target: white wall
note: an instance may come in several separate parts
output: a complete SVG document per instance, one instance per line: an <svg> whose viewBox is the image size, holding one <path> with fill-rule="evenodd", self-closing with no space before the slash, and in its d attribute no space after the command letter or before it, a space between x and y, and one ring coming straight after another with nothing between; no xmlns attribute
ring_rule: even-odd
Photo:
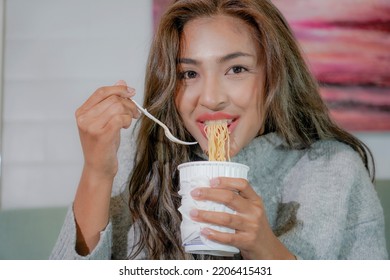
<svg viewBox="0 0 390 280"><path fill-rule="evenodd" d="M74 111L97 87L114 83L119 79L125 79L142 94L143 88L143 78L146 58L152 30L151 5L152 0L107 0L103 1L91 0L9 0L6 6L5 74L4 87L4 107L3 162L1 205L3 209L10 208L67 205L72 201L81 171L82 158L74 116ZM377 161L377 177L390 179L390 134L368 134L360 133L356 135L368 144L373 151ZM138 95L136 99L141 100L142 96Z"/></svg>
<svg viewBox="0 0 390 280"><path fill-rule="evenodd" d="M390 133L355 133L354 135L364 142L370 149L373 154L376 166L376 179L381 180L390 180Z"/></svg>
<svg viewBox="0 0 390 280"><path fill-rule="evenodd" d="M3 166L1 205L3 209L9 208L66 205L72 201L81 171L82 155L73 113L98 86L113 84L120 79L124 79L139 91L138 101L142 101L143 81L147 52L151 39L152 23L151 19L152 9L151 0L144 1L112 0L99 1L93 0L12 0L6 2L6 24L4 89Z"/></svg>

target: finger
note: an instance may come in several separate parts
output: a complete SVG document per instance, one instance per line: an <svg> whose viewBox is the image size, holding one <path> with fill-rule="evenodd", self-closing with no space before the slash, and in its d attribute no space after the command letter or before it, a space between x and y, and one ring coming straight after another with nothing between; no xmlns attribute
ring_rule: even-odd
<svg viewBox="0 0 390 280"><path fill-rule="evenodd" d="M96 118L103 114L106 111L112 111L113 113L117 112L118 113L126 113L126 109L127 107L127 111L131 112L134 117L138 118L140 114L134 103L129 99L128 99L114 95L112 95L107 98L96 105L79 117L90 119Z"/></svg>
<svg viewBox="0 0 390 280"><path fill-rule="evenodd" d="M210 187L213 188L219 188L226 189L239 192L239 193L243 198L252 199L258 197L257 193L252 188L247 180L240 178L222 177L218 177L211 180L210 181Z"/></svg>
<svg viewBox="0 0 390 280"><path fill-rule="evenodd" d="M229 233L217 231L210 228L202 228L200 232L203 236L212 241L213 241L224 244L231 245L236 247L240 247L238 246L244 242L240 241L241 235L239 234Z"/></svg>
<svg viewBox="0 0 390 280"><path fill-rule="evenodd" d="M120 85L127 86L127 83L123 80L119 80L114 84L116 85Z"/></svg>
<svg viewBox="0 0 390 280"><path fill-rule="evenodd" d="M96 90L84 103L76 112L76 115L84 113L84 112L89 110L94 106L107 98L112 95L114 95L119 96L125 98L130 98L134 96L135 94L135 90L124 85L116 85L114 86L110 86L102 87Z"/></svg>
<svg viewBox="0 0 390 280"><path fill-rule="evenodd" d="M244 209L249 205L245 201L247 200L242 197L235 191L225 189L221 189L211 188L205 187L207 188L197 188L191 191L191 196L196 200L212 201L223 204L236 211L240 212L244 212Z"/></svg>
<svg viewBox="0 0 390 280"><path fill-rule="evenodd" d="M203 223L207 223L225 227L237 230L243 230L247 227L245 227L244 219L238 214L231 214L223 212L207 211L196 209L192 209L190 212L190 217L195 221Z"/></svg>
<svg viewBox="0 0 390 280"><path fill-rule="evenodd" d="M116 139L121 128L126 128L130 127L132 120L132 118L128 115L116 115L109 120L103 128L100 124L92 123L90 124L87 129L83 130L83 132L85 132L89 135L95 138L97 138L104 142L110 143Z"/></svg>
<svg viewBox="0 0 390 280"><path fill-rule="evenodd" d="M133 103L129 100L122 100L121 102L117 102L112 104L103 112L98 116L94 118L89 118L91 119L91 123L92 129L97 129L106 127L112 119L117 117L118 116L128 116L129 119L136 118L139 116L139 112L136 109Z"/></svg>
<svg viewBox="0 0 390 280"><path fill-rule="evenodd" d="M132 121L132 117L129 115L117 115L111 119L110 120L107 124L104 129L110 130L115 132L122 128L126 128L130 127Z"/></svg>

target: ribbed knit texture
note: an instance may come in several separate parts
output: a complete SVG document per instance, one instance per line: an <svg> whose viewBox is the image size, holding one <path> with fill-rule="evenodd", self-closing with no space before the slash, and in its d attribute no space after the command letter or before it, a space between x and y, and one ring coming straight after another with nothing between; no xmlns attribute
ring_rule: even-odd
<svg viewBox="0 0 390 280"><path fill-rule="evenodd" d="M288 249L300 259L388 259L384 230L384 217L380 202L366 170L359 156L348 146L336 141L317 141L310 149L300 150L291 150L274 132L255 139L236 156L231 160L250 166L248 179L257 194L262 197L269 222L275 233ZM51 257L53 259L126 259L137 240L137 230L131 226L126 193L117 194L127 183L132 161L127 157L121 164L126 166L125 172L119 172L115 182L113 199L111 205L111 221L101 235L99 243L90 255L83 257L79 256L75 250L76 230L71 206ZM143 259L147 257L144 251L138 258Z"/></svg>

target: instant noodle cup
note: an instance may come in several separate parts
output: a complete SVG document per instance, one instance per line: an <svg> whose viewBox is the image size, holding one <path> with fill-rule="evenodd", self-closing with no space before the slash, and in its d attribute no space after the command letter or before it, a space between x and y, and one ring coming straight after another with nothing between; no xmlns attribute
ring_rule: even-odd
<svg viewBox="0 0 390 280"><path fill-rule="evenodd" d="M240 252L238 248L209 240L200 234L201 229L205 227L211 228L215 230L223 232L234 233L236 230L220 226L197 222L191 219L189 212L193 209L231 213L235 213L232 209L222 204L210 201L198 201L193 199L190 194L193 189L200 187L205 187L210 186L210 180L217 177L227 177L247 179L248 175L249 167L245 165L231 162L215 161L197 161L182 164L178 166L180 177L180 187L179 194L182 198L179 211L182 215L181 232L182 242L185 252L195 254L206 254L218 256L232 256Z"/></svg>

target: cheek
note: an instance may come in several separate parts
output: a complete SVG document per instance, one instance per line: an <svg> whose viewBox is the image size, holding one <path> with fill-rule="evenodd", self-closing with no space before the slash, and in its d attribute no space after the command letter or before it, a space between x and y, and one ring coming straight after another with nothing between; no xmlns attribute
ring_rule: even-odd
<svg viewBox="0 0 390 280"><path fill-rule="evenodd" d="M184 126L194 137L194 131L195 133L197 128L194 124L192 120L193 116L193 112L195 108L195 104L196 102L190 98L188 97L192 96L182 91L181 91L176 94L175 99L175 105L178 112L182 120Z"/></svg>
<svg viewBox="0 0 390 280"><path fill-rule="evenodd" d="M184 89L181 89L176 93L175 98L175 104L177 109L179 113L183 118L190 113L193 109L196 100L195 99L192 94L189 94L188 90Z"/></svg>
<svg viewBox="0 0 390 280"><path fill-rule="evenodd" d="M236 91L235 102L236 105L241 108L243 120L245 124L244 126L240 128L241 137L243 137L242 144L245 145L252 139L262 132L264 124L264 118L265 114L264 109L264 95L263 84L257 80L258 81L252 81L252 83L248 83L242 87L240 91Z"/></svg>
<svg viewBox="0 0 390 280"><path fill-rule="evenodd" d="M180 115L183 119L183 121L185 117L186 107L187 102L185 100L185 96L182 91L180 91L176 93L175 98L175 104L176 108Z"/></svg>
<svg viewBox="0 0 390 280"><path fill-rule="evenodd" d="M247 110L253 112L254 110L260 114L262 112L263 96L263 89L262 85L257 82L253 81L252 83L247 83L243 86L240 87L233 91L235 103L237 106L245 110Z"/></svg>

